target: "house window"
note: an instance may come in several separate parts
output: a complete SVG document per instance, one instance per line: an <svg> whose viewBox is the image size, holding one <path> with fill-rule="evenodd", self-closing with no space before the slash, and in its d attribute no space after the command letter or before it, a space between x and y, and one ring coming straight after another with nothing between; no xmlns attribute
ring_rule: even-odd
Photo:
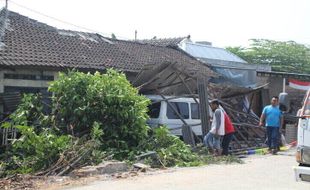
<svg viewBox="0 0 310 190"><path fill-rule="evenodd" d="M191 103L191 118L194 119L200 119L200 115L199 106L197 103Z"/></svg>
<svg viewBox="0 0 310 190"><path fill-rule="evenodd" d="M178 110L177 111L183 118L184 119L189 119L189 107L188 103L180 102L170 102L171 106L168 103L167 110L167 118L170 119L181 119L178 116L174 111L174 110ZM174 109L171 108L172 105Z"/></svg>
<svg viewBox="0 0 310 190"><path fill-rule="evenodd" d="M10 86L4 86L4 91L3 96L7 98L3 98L4 108L4 112L7 113L7 112L11 113L16 109L18 104L19 104L20 100L22 94L27 93L35 94L40 93L42 97L43 107L43 111L45 114L50 113L51 113L51 106L50 106L52 103L51 99L52 93L47 91L47 88L41 87L43 88L35 87L28 87Z"/></svg>
<svg viewBox="0 0 310 190"><path fill-rule="evenodd" d="M151 118L157 118L159 117L161 102L156 102L158 103L152 103L152 104L148 106L148 114L150 117Z"/></svg>
<svg viewBox="0 0 310 190"><path fill-rule="evenodd" d="M23 74L7 73L5 73L4 76L5 79L13 79L30 80L37 80L52 81L54 80L54 76L44 75L39 75Z"/></svg>
<svg viewBox="0 0 310 190"><path fill-rule="evenodd" d="M35 87L25 87L9 86L4 86L4 91L5 93L14 92L18 92L22 94L25 93L48 93L47 88L41 87L43 88Z"/></svg>

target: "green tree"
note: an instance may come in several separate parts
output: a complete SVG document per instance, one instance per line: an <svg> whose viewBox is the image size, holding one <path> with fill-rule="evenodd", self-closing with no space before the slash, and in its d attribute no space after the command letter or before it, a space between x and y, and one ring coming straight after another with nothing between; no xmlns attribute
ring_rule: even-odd
<svg viewBox="0 0 310 190"><path fill-rule="evenodd" d="M150 101L144 96L138 94L138 90L132 86L126 78L124 74L113 70L109 69L105 75L98 72L94 74L77 72L61 73L58 80L52 82L49 87L49 91L53 92L53 103L54 113L56 117L56 126L66 131L68 129L74 136L80 136L90 131L95 121L103 131L102 138L104 149L112 148L118 151L120 157L126 156L139 145L140 141L144 140L147 136L148 127L145 125L148 118L147 111L147 107Z"/></svg>
<svg viewBox="0 0 310 190"><path fill-rule="evenodd" d="M233 53L237 55L251 64L261 64L270 65L273 71L290 72L303 73L310 74L310 50L309 46L302 44L297 43L293 41L288 41L284 42L264 39L252 39L251 42L250 47L246 48L242 47L227 47L226 49Z"/></svg>

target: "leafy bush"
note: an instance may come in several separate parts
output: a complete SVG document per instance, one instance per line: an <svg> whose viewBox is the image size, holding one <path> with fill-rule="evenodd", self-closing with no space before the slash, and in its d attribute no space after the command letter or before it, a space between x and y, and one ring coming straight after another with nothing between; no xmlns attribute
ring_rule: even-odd
<svg viewBox="0 0 310 190"><path fill-rule="evenodd" d="M147 114L147 106L150 102L146 97L138 95L138 91L128 82L124 74L109 69L106 74L101 74L97 72L94 74L86 74L78 72L70 72L66 74L60 74L59 79L51 83L49 90L54 93L53 101L53 105L56 121L56 125L61 127L61 129L65 130L69 129L69 132L77 136L84 133L89 133L91 127L94 122L98 123L103 132L101 137L104 149L112 149L117 151L116 157L121 158L128 155L131 151L136 150L137 145L147 136L148 127L146 126Z"/></svg>
<svg viewBox="0 0 310 190"><path fill-rule="evenodd" d="M106 156L105 152L100 150L101 143L100 139L102 134L102 130L97 123L94 123L90 134L80 138L76 138L66 135L57 136L51 129L44 129L42 133L36 134L32 127L24 126L15 126L20 131L22 135L20 138L13 142L11 149L3 155L0 164L0 176L5 176L13 174L20 174L33 173L38 171L37 175L47 175L66 174L76 167L80 167L86 165L95 165L101 162Z"/></svg>
<svg viewBox="0 0 310 190"><path fill-rule="evenodd" d="M148 143L145 143L145 149L150 150L156 151L158 155L160 163L165 167L174 166L193 166L202 164L200 157L195 153L192 151L190 146L185 144L179 137L170 134L167 128L162 126L161 127L155 128L153 129L153 133L149 139Z"/></svg>
<svg viewBox="0 0 310 190"><path fill-rule="evenodd" d="M38 170L47 168L56 161L59 157L60 153L71 145L71 137L66 135L57 136L49 129L45 129L37 135L33 128L26 126L15 126L20 132L22 136L18 139L13 142L11 149L5 153L6 160L5 158L6 166L7 173L32 173Z"/></svg>
<svg viewBox="0 0 310 190"><path fill-rule="evenodd" d="M233 156L227 156L215 157L209 154L206 148L202 145L195 147L195 151L190 146L185 144L180 138L169 133L168 129L164 126L159 127L151 129L152 133L150 137L147 142L144 142L141 149L148 151L156 151L158 161L155 159L146 159L146 162L154 167L162 166L166 167L177 166L196 166L208 164L219 163L227 163L236 162L241 163L241 160Z"/></svg>
<svg viewBox="0 0 310 190"><path fill-rule="evenodd" d="M107 158L107 154L100 149L102 144L100 140L102 134L102 130L98 124L99 123L94 123L90 134L84 136L79 138L72 138L72 143L64 151L60 153L59 159L52 165L47 169L43 171L41 171L36 175L62 175L66 174L70 172L75 168L79 168L86 165L96 165L100 163Z"/></svg>
<svg viewBox="0 0 310 190"><path fill-rule="evenodd" d="M42 128L50 125L50 117L43 114L43 105L41 99L40 94L23 94L23 96L19 105L15 111L9 116L10 121L9 123L5 123L5 125L10 125L14 126L15 125L30 126L34 126L36 130L40 130Z"/></svg>

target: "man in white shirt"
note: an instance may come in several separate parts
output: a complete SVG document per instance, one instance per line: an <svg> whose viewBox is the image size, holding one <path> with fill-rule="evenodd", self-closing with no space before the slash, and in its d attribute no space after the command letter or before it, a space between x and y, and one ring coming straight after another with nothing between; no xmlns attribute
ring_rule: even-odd
<svg viewBox="0 0 310 190"><path fill-rule="evenodd" d="M219 105L220 105L218 100L212 100L210 104L211 110L212 108L213 114L211 128L207 135L204 138L204 142L205 146L207 146L210 153L214 153L216 155L220 155L221 153L221 147L220 145L221 137L225 135L224 118L224 113L222 109L220 109Z"/></svg>

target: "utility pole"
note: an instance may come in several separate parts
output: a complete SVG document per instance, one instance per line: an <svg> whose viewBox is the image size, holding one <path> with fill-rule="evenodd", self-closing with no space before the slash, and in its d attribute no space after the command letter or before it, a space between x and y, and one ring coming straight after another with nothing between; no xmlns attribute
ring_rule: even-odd
<svg viewBox="0 0 310 190"><path fill-rule="evenodd" d="M137 30L135 30L135 42L137 39Z"/></svg>
<svg viewBox="0 0 310 190"><path fill-rule="evenodd" d="M5 3L5 9L8 9L8 0L6 0Z"/></svg>
<svg viewBox="0 0 310 190"><path fill-rule="evenodd" d="M286 78L283 78L283 88L282 92L285 92L286 90Z"/></svg>

